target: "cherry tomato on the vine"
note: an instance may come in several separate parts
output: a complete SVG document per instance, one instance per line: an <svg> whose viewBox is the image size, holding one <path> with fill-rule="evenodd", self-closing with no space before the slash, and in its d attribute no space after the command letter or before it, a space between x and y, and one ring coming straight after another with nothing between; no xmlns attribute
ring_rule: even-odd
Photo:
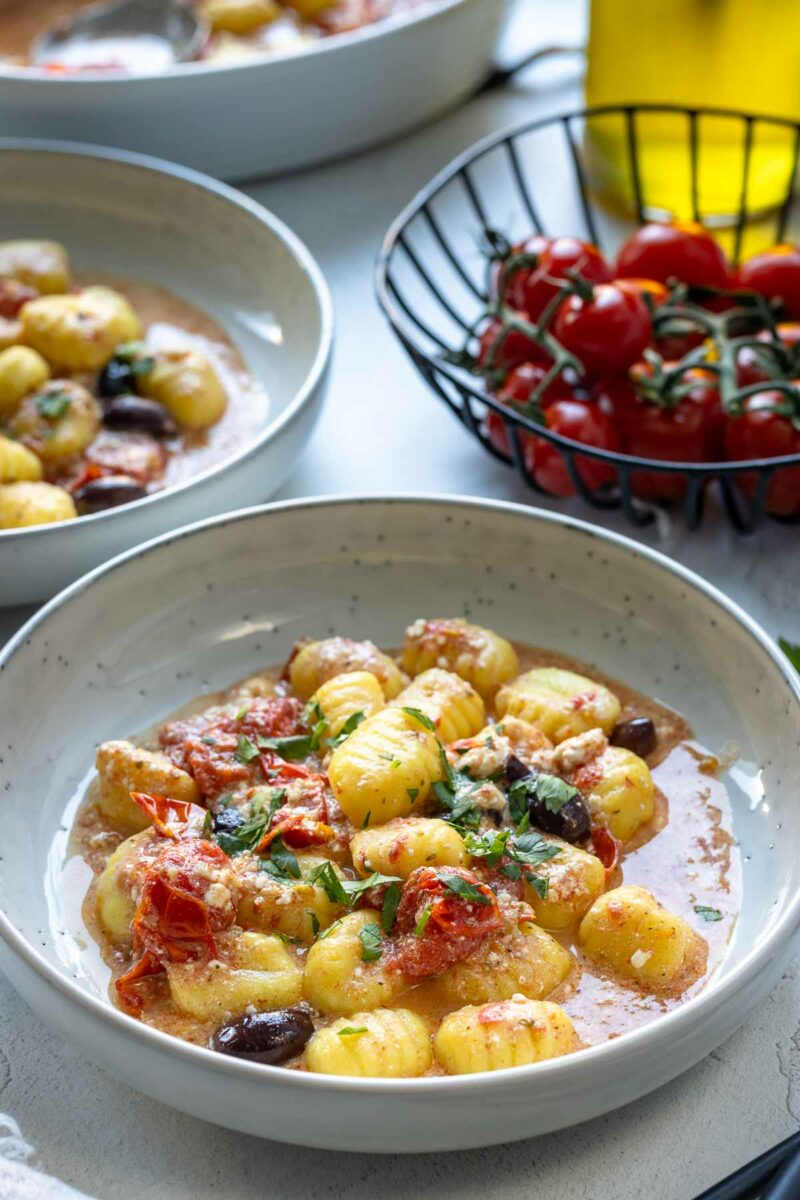
<svg viewBox="0 0 800 1200"><path fill-rule="evenodd" d="M508 275L506 286L506 301L513 307L526 312L531 320L537 320L549 302L556 294L561 283L569 279L568 271L577 271L583 279L592 284L608 282L612 277L612 271L598 248L592 244L573 237L560 237L550 240L537 236L516 249L524 253L534 253L539 260L536 266L519 268ZM544 247L543 240L550 243Z"/></svg>
<svg viewBox="0 0 800 1200"><path fill-rule="evenodd" d="M523 363L534 362L546 363L550 361L550 356L539 343L522 331L506 326L499 317L490 321L480 336L477 360L478 366L482 371L507 371ZM519 314L526 320L526 314Z"/></svg>
<svg viewBox="0 0 800 1200"><path fill-rule="evenodd" d="M755 254L740 264L736 274L736 282L738 287L756 292L768 299L781 299L784 315L791 320L800 318L800 248L787 244L780 244Z"/></svg>
<svg viewBox="0 0 800 1200"><path fill-rule="evenodd" d="M725 456L732 461L771 458L800 453L800 432L790 418L775 411L775 406L785 404L786 398L780 391L767 390L753 394L746 400L743 414L728 423L725 440ZM787 517L800 514L800 466L780 468L773 475L769 484L766 503L767 511L775 515ZM757 474L747 472L736 477L737 483L746 494L753 496L757 486Z"/></svg>
<svg viewBox="0 0 800 1200"><path fill-rule="evenodd" d="M676 222L671 224L648 223L636 231L621 247L617 261L617 275L625 277L644 277L664 283L676 279L689 285L726 289L730 284L730 269L724 253L708 230L697 222Z"/></svg>
<svg viewBox="0 0 800 1200"><path fill-rule="evenodd" d="M638 360L652 340L652 325L651 314L639 291L622 287L614 282L593 287L590 300L576 294L567 297L558 308L553 322L553 333L560 343L580 360L590 377L611 373L623 374Z"/></svg>
<svg viewBox="0 0 800 1200"><path fill-rule="evenodd" d="M574 398L553 401L544 412L547 428L557 434L602 450L615 451L620 450L620 442L614 420L595 402ZM576 489L559 447L532 435L525 447L526 463L537 484L547 493L561 497L568 497L575 494ZM617 478L613 464L576 455L575 462L580 477L586 487L593 491Z"/></svg>

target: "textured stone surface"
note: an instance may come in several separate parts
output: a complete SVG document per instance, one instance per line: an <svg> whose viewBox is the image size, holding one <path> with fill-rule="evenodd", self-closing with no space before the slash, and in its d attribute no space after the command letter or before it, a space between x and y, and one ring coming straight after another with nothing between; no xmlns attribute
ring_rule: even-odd
<svg viewBox="0 0 800 1200"><path fill-rule="evenodd" d="M584 1126L513 1146L458 1154L392 1159L303 1151L227 1132L164 1108L114 1081L45 1029L0 977L0 1110L11 1113L37 1148L42 1167L103 1200L244 1200L268 1195L286 1200L314 1200L341 1195L368 1200L379 1194L387 1200L488 1200L521 1200L535 1194L558 1200L686 1200L800 1126L800 968L796 967L737 1035L687 1074L634 1105ZM393 146L351 161L248 190L292 225L318 257L331 285L337 312L338 346L329 401L310 448L282 495L287 498L317 493L403 491L462 492L527 502L532 498L509 470L490 459L429 395L387 330L372 297L373 257L386 226L417 188L456 153L492 129L529 116L568 109L581 101L572 68L552 65L505 92L485 96L432 127ZM797 532L772 525L753 538L741 539L715 518L697 536L667 522L638 536L703 574L744 605L771 632L799 640ZM516 53L532 39L543 42L579 37L578 5L571 0L520 0ZM0 613L0 639L10 635L26 613ZM610 514L602 523L630 534L625 521ZM553 505L583 517L592 516L576 505Z"/></svg>

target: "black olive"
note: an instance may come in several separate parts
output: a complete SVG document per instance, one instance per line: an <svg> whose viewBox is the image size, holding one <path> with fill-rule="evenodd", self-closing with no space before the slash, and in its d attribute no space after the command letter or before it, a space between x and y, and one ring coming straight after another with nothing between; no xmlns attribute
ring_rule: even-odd
<svg viewBox="0 0 800 1200"><path fill-rule="evenodd" d="M157 438L163 438L175 436L177 432L177 425L166 408L157 402L131 395L123 394L112 398L105 403L103 421L109 429L147 433Z"/></svg>
<svg viewBox="0 0 800 1200"><path fill-rule="evenodd" d="M135 501L147 495L146 489L132 478L122 475L110 475L90 481L75 491L73 497L79 513L83 515L88 515Z"/></svg>
<svg viewBox="0 0 800 1200"><path fill-rule="evenodd" d="M657 734L653 721L646 717L637 717L617 724L612 732L610 740L612 744L629 750L640 757L645 758L655 750L657 743Z"/></svg>
<svg viewBox="0 0 800 1200"><path fill-rule="evenodd" d="M248 1014L221 1026L211 1038L210 1048L219 1052L243 1058L249 1061L270 1065L279 1065L299 1055L314 1032L314 1026L309 1013L300 1007L274 1011Z"/></svg>
<svg viewBox="0 0 800 1200"><path fill-rule="evenodd" d="M588 808L582 796L576 795L555 811L547 807L546 803L538 798L535 788L531 786L527 791L527 802L531 825L571 843L579 840L588 834L590 826L590 816ZM538 773L522 764L519 760L512 756L506 764L507 778L511 781L530 779L532 785Z"/></svg>
<svg viewBox="0 0 800 1200"><path fill-rule="evenodd" d="M213 814L212 821L213 832L216 834L224 833L229 834L233 834L243 822L243 818L239 809L233 806L229 806Z"/></svg>
<svg viewBox="0 0 800 1200"><path fill-rule="evenodd" d="M512 783L530 776L531 774L530 768L519 759L515 755L511 754L506 761L505 772L507 780Z"/></svg>
<svg viewBox="0 0 800 1200"><path fill-rule="evenodd" d="M99 375L97 385L97 394L99 398L106 399L135 392L135 377L130 359L112 358Z"/></svg>

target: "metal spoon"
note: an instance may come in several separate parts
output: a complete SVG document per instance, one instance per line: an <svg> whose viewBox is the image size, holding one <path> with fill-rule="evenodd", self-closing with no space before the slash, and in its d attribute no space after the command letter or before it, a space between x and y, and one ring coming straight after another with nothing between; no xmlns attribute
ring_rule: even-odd
<svg viewBox="0 0 800 1200"><path fill-rule="evenodd" d="M30 60L33 65L58 62L68 65L80 61L82 49L93 43L108 45L110 51L125 42L134 45L136 39L147 39L147 45L158 48L159 41L165 54L175 62L191 61L198 56L207 35L207 28L183 0L114 0L93 5L73 17L60 21L39 37L32 46Z"/></svg>

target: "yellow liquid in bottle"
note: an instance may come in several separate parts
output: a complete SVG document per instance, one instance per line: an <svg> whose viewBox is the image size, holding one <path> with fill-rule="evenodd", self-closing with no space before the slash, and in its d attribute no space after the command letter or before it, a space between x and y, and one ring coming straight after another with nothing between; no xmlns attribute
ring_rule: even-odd
<svg viewBox="0 0 800 1200"><path fill-rule="evenodd" d="M590 33L586 96L588 105L649 103L724 108L800 120L800 0L591 0ZM739 213L744 178L746 125L738 119L699 116L695 125L696 171L691 170L691 125L685 114L641 113L636 116L640 193L647 215L699 219L724 224ZM755 121L753 125L746 190L746 211L753 216L782 205L793 182L796 131ZM635 204L635 187L630 163L628 131L621 116L610 116L592 118L587 127L587 147L594 186L604 198L629 211Z"/></svg>

